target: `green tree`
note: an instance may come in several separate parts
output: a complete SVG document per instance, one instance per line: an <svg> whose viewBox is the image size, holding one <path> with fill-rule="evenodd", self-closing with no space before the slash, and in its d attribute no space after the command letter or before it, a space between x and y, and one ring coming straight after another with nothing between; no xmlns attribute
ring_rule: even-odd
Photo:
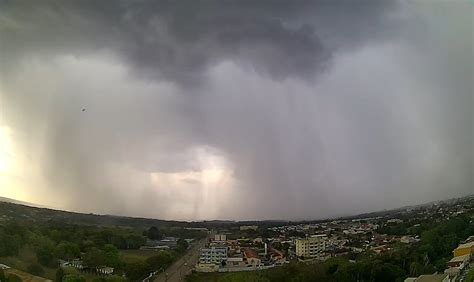
<svg viewBox="0 0 474 282"><path fill-rule="evenodd" d="M184 253L187 249L189 245L187 241L184 239L180 238L179 240L178 238L177 244L177 248L176 248L178 253Z"/></svg>
<svg viewBox="0 0 474 282"><path fill-rule="evenodd" d="M150 257L146 259L146 263L149 265L152 270L158 270L162 268L165 268L170 265L173 261L173 257L170 252L164 251L162 251L158 253L158 255Z"/></svg>
<svg viewBox="0 0 474 282"><path fill-rule="evenodd" d="M128 280L132 281L136 281L140 280L144 278L148 275L151 270L148 264L143 261L136 261L138 262L129 263L125 265L125 272Z"/></svg>
<svg viewBox="0 0 474 282"><path fill-rule="evenodd" d="M423 265L416 261L415 261L410 264L410 268L409 270L410 276L416 277L422 274L423 272Z"/></svg>
<svg viewBox="0 0 474 282"><path fill-rule="evenodd" d="M80 249L78 245L74 243L68 242L61 242L57 247L57 257L61 258L62 259L71 259L76 258L80 256Z"/></svg>
<svg viewBox="0 0 474 282"><path fill-rule="evenodd" d="M36 249L36 254L39 264L40 262L43 266L50 267L54 267L56 266L57 258L55 257L55 253L56 253L54 245L53 245L49 243L45 243L41 245Z"/></svg>
<svg viewBox="0 0 474 282"><path fill-rule="evenodd" d="M120 261L119 252L117 248L114 245L110 244L106 244L103 249L104 263L105 265L116 268L120 265Z"/></svg>
<svg viewBox="0 0 474 282"><path fill-rule="evenodd" d="M127 247L127 243L124 237L121 235L114 234L111 239L110 243L117 247L119 249L126 249Z"/></svg>
<svg viewBox="0 0 474 282"><path fill-rule="evenodd" d="M55 281L57 282L61 282L63 281L63 277L65 276L64 270L62 268L58 268L55 275Z"/></svg>
<svg viewBox="0 0 474 282"><path fill-rule="evenodd" d="M474 267L471 267L471 268L467 274L465 278L465 281L468 282L473 282L474 280Z"/></svg>
<svg viewBox="0 0 474 282"><path fill-rule="evenodd" d="M4 234L0 233L0 256L13 256L17 255L19 250L21 246L21 240L19 236L17 235L12 235Z"/></svg>
<svg viewBox="0 0 474 282"><path fill-rule="evenodd" d="M151 227L150 227L147 233L147 237L152 240L158 240L162 239L163 236L162 235L158 228L154 226L153 226Z"/></svg>
<svg viewBox="0 0 474 282"><path fill-rule="evenodd" d="M128 235L125 240L126 242L126 248L129 249L137 249L145 244L145 238L142 236L141 236L134 234L130 234L132 235Z"/></svg>
<svg viewBox="0 0 474 282"><path fill-rule="evenodd" d="M374 281L396 281L397 278L405 276L404 275L404 271L399 267L395 265L388 263L385 263L381 264L375 264L374 266L373 273L373 277Z"/></svg>
<svg viewBox="0 0 474 282"><path fill-rule="evenodd" d="M101 250L97 248L93 247L94 248L91 248L84 254L83 259L84 263L89 267L95 268L96 267L104 265L105 260L104 257L104 252Z"/></svg>

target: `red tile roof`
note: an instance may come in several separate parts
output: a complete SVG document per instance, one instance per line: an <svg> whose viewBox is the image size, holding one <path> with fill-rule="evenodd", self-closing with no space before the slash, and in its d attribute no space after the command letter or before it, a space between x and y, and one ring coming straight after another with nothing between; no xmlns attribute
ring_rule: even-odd
<svg viewBox="0 0 474 282"><path fill-rule="evenodd" d="M247 247L244 251L244 254L246 258L259 258L258 254L255 250L248 248Z"/></svg>

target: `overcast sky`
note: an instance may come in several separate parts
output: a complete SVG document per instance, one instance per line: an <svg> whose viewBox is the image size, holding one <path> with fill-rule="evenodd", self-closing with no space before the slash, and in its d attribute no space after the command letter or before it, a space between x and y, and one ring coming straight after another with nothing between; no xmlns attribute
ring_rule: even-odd
<svg viewBox="0 0 474 282"><path fill-rule="evenodd" d="M473 78L474 2L469 0L395 1L36 1L2 1L0 5L0 195L68 210L170 219L314 219L387 209L461 196L474 193L474 153Z"/></svg>

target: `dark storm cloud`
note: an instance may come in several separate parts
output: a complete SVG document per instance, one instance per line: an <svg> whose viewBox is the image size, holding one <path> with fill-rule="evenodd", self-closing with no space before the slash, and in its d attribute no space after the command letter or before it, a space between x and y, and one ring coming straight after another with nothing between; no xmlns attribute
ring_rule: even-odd
<svg viewBox="0 0 474 282"><path fill-rule="evenodd" d="M333 48L347 44L351 46L382 34L379 30L385 25L384 17L389 14L394 2L364 1L335 3L331 1L314 2L310 1L201 1L189 1L178 3L171 1L118 1L111 3L100 1L47 1L35 4L18 1L2 1L2 48L6 55L2 59L11 66L20 58L31 53L57 55L63 53L81 56L99 50L110 50L120 55L138 71L152 78L170 79L184 83L200 81L206 69L224 60L231 60L278 79L289 77L310 78L315 71L322 69L327 65ZM323 36L327 43L322 42Z"/></svg>
<svg viewBox="0 0 474 282"><path fill-rule="evenodd" d="M62 207L91 211L173 218L314 218L387 208L466 194L472 191L472 41L460 27L472 26L472 14L460 6L446 7L462 14L455 19L437 17L430 7L421 9L402 1L213 1L52 1L40 2L2 1L0 12L0 39L2 123L21 133L16 141L32 162L37 162L47 183L41 192L51 194ZM200 179L194 173L213 167L216 163L233 171L233 185L220 183L215 190L199 187ZM177 184L178 173L185 173Z"/></svg>

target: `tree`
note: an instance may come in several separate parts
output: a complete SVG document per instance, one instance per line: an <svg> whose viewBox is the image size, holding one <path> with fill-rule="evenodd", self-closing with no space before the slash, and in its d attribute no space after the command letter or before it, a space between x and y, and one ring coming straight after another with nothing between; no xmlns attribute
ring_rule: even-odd
<svg viewBox="0 0 474 282"><path fill-rule="evenodd" d="M76 258L80 256L80 249L78 245L70 242L61 242L57 247L57 257L64 259L71 259Z"/></svg>
<svg viewBox="0 0 474 282"><path fill-rule="evenodd" d="M409 274L410 272L410 276L416 277L422 274L423 272L423 265L416 261L415 261L410 264L410 269Z"/></svg>
<svg viewBox="0 0 474 282"><path fill-rule="evenodd" d="M151 227L150 227L147 233L148 238L152 240L158 240L162 239L163 236L162 235L158 228L154 226L153 226Z"/></svg>
<svg viewBox="0 0 474 282"><path fill-rule="evenodd" d="M55 279L56 282L61 282L63 281L63 277L65 276L64 270L62 268L58 268L56 272Z"/></svg>
<svg viewBox="0 0 474 282"><path fill-rule="evenodd" d="M119 252L117 248L114 245L110 244L106 244L103 249L103 251L104 261L105 265L116 268L119 266L120 262Z"/></svg>
<svg viewBox="0 0 474 282"><path fill-rule="evenodd" d="M399 267L395 265L388 263L385 263L381 264L375 264L373 270L373 275L374 281L394 281L398 278L404 276L404 271Z"/></svg>
<svg viewBox="0 0 474 282"><path fill-rule="evenodd" d="M471 268L467 274L465 278L465 281L468 282L473 282L474 280L474 268Z"/></svg>
<svg viewBox="0 0 474 282"><path fill-rule="evenodd" d="M90 248L85 254L83 258L85 264L89 267L96 267L104 265L104 252L94 247L92 248Z"/></svg>
<svg viewBox="0 0 474 282"><path fill-rule="evenodd" d="M40 276L44 275L44 269L38 263L35 263L28 265L27 270L30 274L32 274L36 276Z"/></svg>
<svg viewBox="0 0 474 282"><path fill-rule="evenodd" d="M149 265L142 261L139 261L135 262L126 264L125 268L125 272L128 279L128 280L133 281L137 281L142 279L148 275L151 270L150 271Z"/></svg>
<svg viewBox="0 0 474 282"><path fill-rule="evenodd" d="M126 248L129 249L137 249L145 244L145 240L144 237L134 234L130 234L132 235L128 235L125 240L126 242Z"/></svg>
<svg viewBox="0 0 474 282"><path fill-rule="evenodd" d="M181 238L179 240L178 238L177 245L177 251L180 253L184 253L187 249L189 245L187 241Z"/></svg>
<svg viewBox="0 0 474 282"><path fill-rule="evenodd" d="M55 249L53 244L48 243L44 243L36 249L36 255L39 262L40 263L44 266L49 267L55 267L56 265Z"/></svg>
<svg viewBox="0 0 474 282"><path fill-rule="evenodd" d="M0 232L0 256L12 256L17 255L19 250L21 246L21 240L18 235L14 236L14 235L1 234Z"/></svg>
<svg viewBox="0 0 474 282"><path fill-rule="evenodd" d="M158 270L162 268L165 268L173 262L173 257L170 252L165 251L161 251L158 255L150 257L146 259L146 263L149 265L152 270Z"/></svg>
<svg viewBox="0 0 474 282"><path fill-rule="evenodd" d="M117 247L119 249L126 249L127 247L127 243L124 237L120 235L113 235L110 243Z"/></svg>

